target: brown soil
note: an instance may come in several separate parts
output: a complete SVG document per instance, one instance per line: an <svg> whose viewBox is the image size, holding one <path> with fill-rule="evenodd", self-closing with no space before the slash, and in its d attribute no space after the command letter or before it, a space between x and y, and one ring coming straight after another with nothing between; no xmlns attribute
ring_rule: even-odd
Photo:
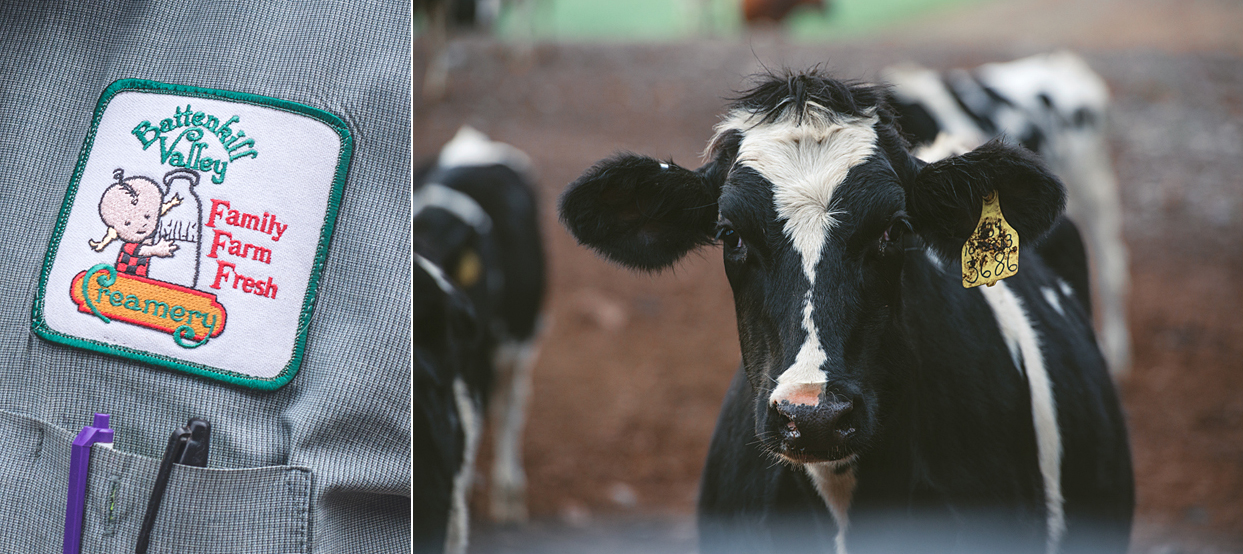
<svg viewBox="0 0 1243 554"><path fill-rule="evenodd" d="M533 524L524 528L495 529L478 509L473 552L686 552L694 549L693 511L698 478L721 399L740 358L731 296L716 248L708 248L661 275L637 274L611 266L577 245L556 221L555 200L562 188L593 162L617 150L631 150L694 165L725 101L761 65L799 67L823 62L844 77L869 78L886 64L909 60L942 68L1005 60L1049 48L1039 41L983 46L906 37L828 46L793 45L758 36L749 43L704 41L658 46L539 46L524 52L481 39L458 42L446 100L414 106L415 158L431 155L465 122L529 152L540 172L544 233L550 254L549 327L537 367L525 451ZM1122 188L1133 283L1129 306L1136 364L1121 388L1129 418L1138 486L1138 513L1133 552L1243 552L1243 317L1243 185L1243 60L1238 38L1202 37L1180 43L1169 28L1155 34L1164 41L1138 48L1134 24L1125 25L1117 39L1057 40L1076 47L1112 85L1111 143ZM1243 8L1200 1L1237 20ZM426 62L416 45L415 71L418 76ZM1150 21L1133 13L1127 21Z"/></svg>

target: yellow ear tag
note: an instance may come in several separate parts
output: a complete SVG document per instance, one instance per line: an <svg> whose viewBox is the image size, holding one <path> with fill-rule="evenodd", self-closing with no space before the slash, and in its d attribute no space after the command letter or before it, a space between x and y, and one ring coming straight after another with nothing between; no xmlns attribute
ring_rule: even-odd
<svg viewBox="0 0 1243 554"><path fill-rule="evenodd" d="M464 289L469 288L478 282L482 272L482 263L477 253L472 249L468 249L462 254L454 275L454 279L460 288Z"/></svg>
<svg viewBox="0 0 1243 554"><path fill-rule="evenodd" d="M1016 274L1018 269L1019 243L1019 235L1005 220L1000 208L998 194L995 190L985 198L979 222L975 230L965 243L962 250L962 281L964 288L971 288L983 284L991 287L998 281Z"/></svg>

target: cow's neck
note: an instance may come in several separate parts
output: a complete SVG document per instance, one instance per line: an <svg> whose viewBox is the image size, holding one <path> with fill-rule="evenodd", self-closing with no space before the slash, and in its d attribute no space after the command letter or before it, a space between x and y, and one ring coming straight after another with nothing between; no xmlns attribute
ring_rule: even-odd
<svg viewBox="0 0 1243 554"><path fill-rule="evenodd" d="M845 538L849 523L849 510L856 484L855 468L853 460L842 462L811 463L803 466L819 494L825 502L834 518L837 528L837 532L835 540L836 554L846 554Z"/></svg>
<svg viewBox="0 0 1243 554"><path fill-rule="evenodd" d="M835 541L835 554L847 554L845 542L850 523L849 512L857 485L860 459L857 455L840 462L812 463L803 466L820 496L830 511L837 526ZM882 334L882 343L891 345L891 349L879 364L888 377L886 385L881 387L889 391L881 402L882 410L880 416L883 421L890 421L889 425L896 425L910 414L903 413L909 408L907 400L913 392L907 388L913 386L910 371L916 360L909 347L910 342L901 325L897 323L901 318L901 307L897 305L894 320ZM883 434L875 447L863 456L890 459L898 455L892 448L898 445L886 444Z"/></svg>

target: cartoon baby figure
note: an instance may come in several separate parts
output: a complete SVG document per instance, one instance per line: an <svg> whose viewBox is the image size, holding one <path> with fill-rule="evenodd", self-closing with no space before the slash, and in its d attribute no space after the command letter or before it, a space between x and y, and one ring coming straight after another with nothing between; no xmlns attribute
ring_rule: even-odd
<svg viewBox="0 0 1243 554"><path fill-rule="evenodd" d="M167 202L163 202L163 193L157 183L145 177L137 176L125 178L123 169L117 168L112 175L117 180L104 191L99 204L100 217L109 229L101 241L88 240L90 246L95 252L100 252L115 239L120 238L123 242L115 266L118 272L147 277L151 257L171 258L178 247L171 239L155 240L160 217L182 202L178 194Z"/></svg>

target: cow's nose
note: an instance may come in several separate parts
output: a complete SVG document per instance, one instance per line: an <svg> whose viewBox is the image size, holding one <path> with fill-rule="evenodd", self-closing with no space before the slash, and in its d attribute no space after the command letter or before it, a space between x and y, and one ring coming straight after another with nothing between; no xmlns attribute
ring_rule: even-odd
<svg viewBox="0 0 1243 554"><path fill-rule="evenodd" d="M770 406L770 412L781 447L782 453L796 458L806 456L834 459L838 458L846 441L855 433L852 415L854 403L847 399L828 399L821 397L815 402L793 402L785 399L775 400Z"/></svg>

